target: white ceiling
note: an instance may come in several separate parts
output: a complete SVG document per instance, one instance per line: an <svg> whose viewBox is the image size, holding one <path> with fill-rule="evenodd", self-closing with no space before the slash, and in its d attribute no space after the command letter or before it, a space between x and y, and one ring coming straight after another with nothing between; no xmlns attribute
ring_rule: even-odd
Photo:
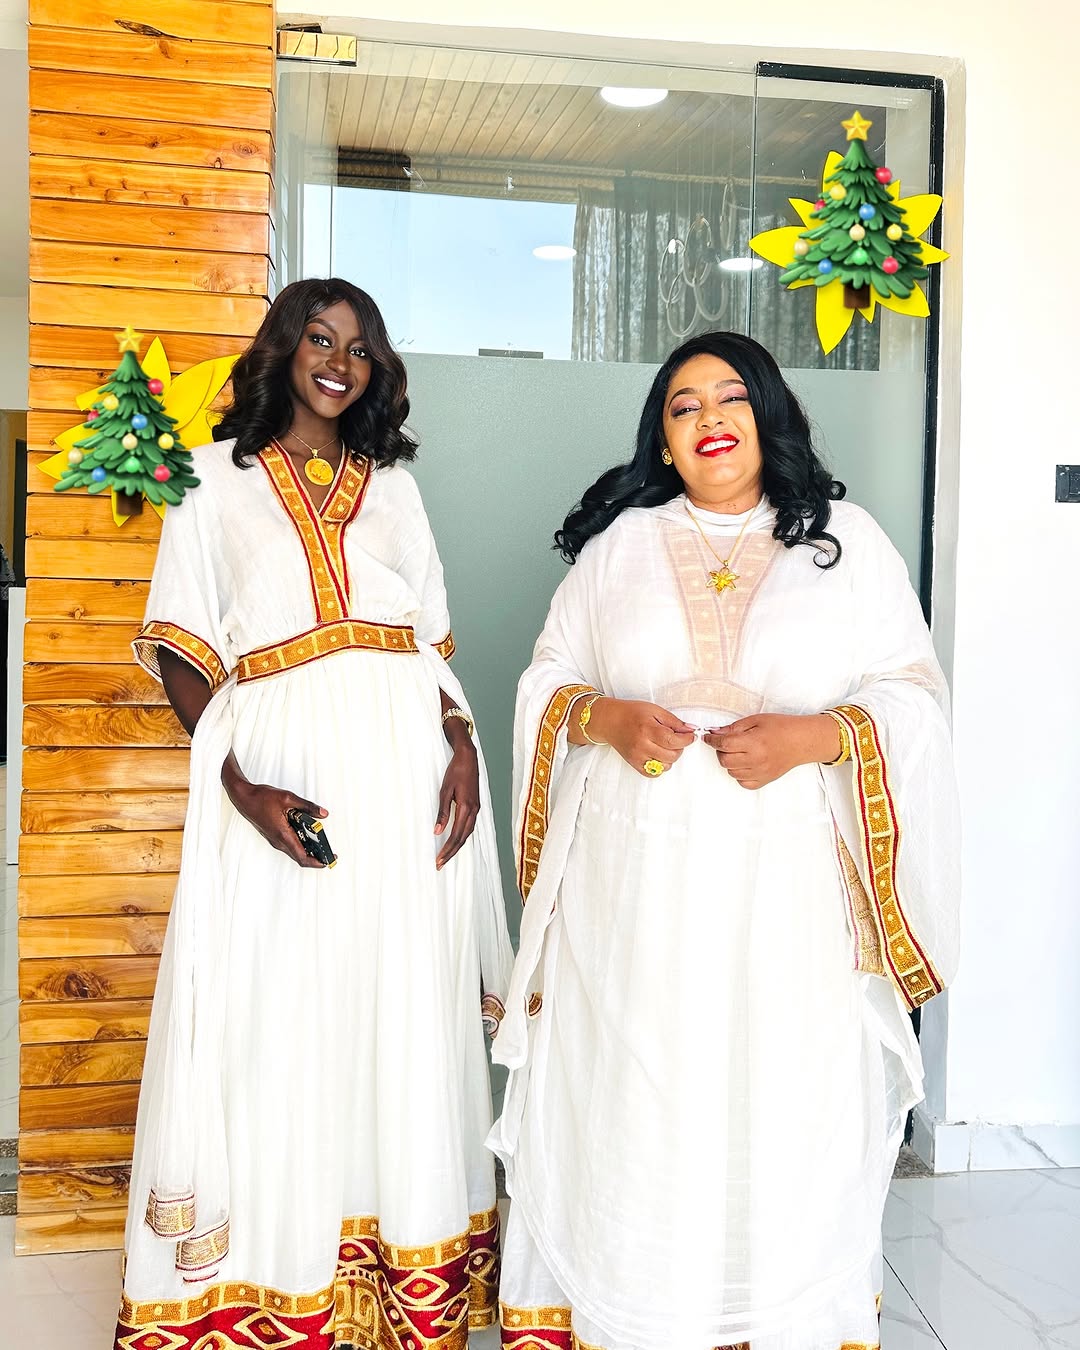
<svg viewBox="0 0 1080 1350"><path fill-rule="evenodd" d="M26 50L0 48L0 203L0 297L25 297L27 293L28 251L28 69Z"/></svg>

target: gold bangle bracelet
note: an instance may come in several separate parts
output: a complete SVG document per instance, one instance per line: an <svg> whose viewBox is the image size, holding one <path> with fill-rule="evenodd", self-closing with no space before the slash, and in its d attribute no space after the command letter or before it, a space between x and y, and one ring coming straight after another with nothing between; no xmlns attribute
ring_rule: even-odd
<svg viewBox="0 0 1080 1350"><path fill-rule="evenodd" d="M851 734L847 723L839 714L831 710L826 710L826 714L834 721L839 730L841 745L840 753L833 760L823 762L828 766L836 766L841 765L851 759L852 753Z"/></svg>
<svg viewBox="0 0 1080 1350"><path fill-rule="evenodd" d="M604 696L599 692L583 699L578 715L578 725L587 742L596 746L602 746L606 743L595 740L589 733L587 728L591 718L593 705L596 701Z"/></svg>
<svg viewBox="0 0 1080 1350"><path fill-rule="evenodd" d="M442 716L442 723L444 727L448 720L453 719L458 719L465 723L470 739L474 734L474 725L473 721L463 709L455 706L448 709Z"/></svg>

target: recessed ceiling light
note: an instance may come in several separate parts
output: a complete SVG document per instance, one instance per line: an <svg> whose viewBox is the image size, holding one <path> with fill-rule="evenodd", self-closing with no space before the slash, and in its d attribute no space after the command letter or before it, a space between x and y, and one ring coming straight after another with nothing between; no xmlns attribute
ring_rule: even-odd
<svg viewBox="0 0 1080 1350"><path fill-rule="evenodd" d="M759 269L764 265L761 258L733 257L719 261L719 266L726 270L734 272L747 272Z"/></svg>
<svg viewBox="0 0 1080 1350"><path fill-rule="evenodd" d="M547 261L564 261L569 260L576 256L576 249L569 245L557 244L549 244L536 247L532 251L534 257Z"/></svg>
<svg viewBox="0 0 1080 1350"><path fill-rule="evenodd" d="M610 104L624 108L644 108L653 106L663 101L668 95L668 89L606 86L600 89L601 97Z"/></svg>

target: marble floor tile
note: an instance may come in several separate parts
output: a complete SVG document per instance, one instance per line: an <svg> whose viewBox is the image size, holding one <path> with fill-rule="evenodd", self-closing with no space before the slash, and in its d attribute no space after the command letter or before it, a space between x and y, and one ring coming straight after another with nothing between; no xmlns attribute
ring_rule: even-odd
<svg viewBox="0 0 1080 1350"><path fill-rule="evenodd" d="M942 1344L890 1267L885 1265L881 1328L881 1350L942 1350Z"/></svg>
<svg viewBox="0 0 1080 1350"><path fill-rule="evenodd" d="M885 1209L885 1257L924 1316L949 1350L1080 1350L1080 1170L1056 1170L966 1174L894 1183Z"/></svg>

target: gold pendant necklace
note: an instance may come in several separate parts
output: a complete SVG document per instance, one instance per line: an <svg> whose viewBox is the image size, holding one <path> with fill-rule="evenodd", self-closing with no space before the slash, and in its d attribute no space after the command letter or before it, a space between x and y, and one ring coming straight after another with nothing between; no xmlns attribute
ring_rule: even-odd
<svg viewBox="0 0 1080 1350"><path fill-rule="evenodd" d="M303 466L304 472L309 481L318 486L326 486L333 481L335 471L332 465L320 458L321 452L337 442L339 438L335 436L332 440L317 448L309 445L293 431L286 433L296 440L310 452L311 457Z"/></svg>
<svg viewBox="0 0 1080 1350"><path fill-rule="evenodd" d="M706 546L720 564L719 568L708 572L707 583L708 587L720 593L728 589L734 589L740 577L731 566L744 534L757 506L750 509L726 558L721 558L710 542L701 525L690 508L688 500L684 498L684 507Z"/></svg>

